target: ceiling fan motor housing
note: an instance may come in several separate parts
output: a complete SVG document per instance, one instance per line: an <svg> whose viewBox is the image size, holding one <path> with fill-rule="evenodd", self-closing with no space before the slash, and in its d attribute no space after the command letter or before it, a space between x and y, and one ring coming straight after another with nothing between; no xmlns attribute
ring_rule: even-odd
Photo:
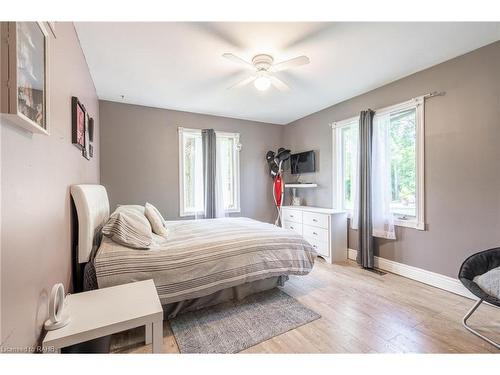
<svg viewBox="0 0 500 375"><path fill-rule="evenodd" d="M254 56L252 60L252 62L258 71L267 71L272 66L273 62L273 57L267 54L259 54L255 56Z"/></svg>

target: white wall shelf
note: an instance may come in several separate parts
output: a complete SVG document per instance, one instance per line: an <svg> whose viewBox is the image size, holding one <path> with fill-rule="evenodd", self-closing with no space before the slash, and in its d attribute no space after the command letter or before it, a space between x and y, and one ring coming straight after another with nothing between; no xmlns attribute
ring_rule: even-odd
<svg viewBox="0 0 500 375"><path fill-rule="evenodd" d="M316 188L318 185L314 183L308 183L292 184L286 183L285 186L285 188Z"/></svg>

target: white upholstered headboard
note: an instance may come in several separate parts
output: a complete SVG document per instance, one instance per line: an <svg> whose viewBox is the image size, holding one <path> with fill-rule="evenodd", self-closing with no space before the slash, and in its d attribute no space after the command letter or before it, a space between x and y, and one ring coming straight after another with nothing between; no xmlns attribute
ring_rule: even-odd
<svg viewBox="0 0 500 375"><path fill-rule="evenodd" d="M88 262L94 246L96 237L104 224L109 219L109 202L107 192L104 186L98 185L85 184L83 185L71 185L71 194L76 207L78 219L78 263L83 263Z"/></svg>

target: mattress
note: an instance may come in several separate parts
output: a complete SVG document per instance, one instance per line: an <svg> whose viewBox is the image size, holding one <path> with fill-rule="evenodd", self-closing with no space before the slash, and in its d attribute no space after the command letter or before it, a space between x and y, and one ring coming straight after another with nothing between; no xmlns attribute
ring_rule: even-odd
<svg viewBox="0 0 500 375"><path fill-rule="evenodd" d="M190 220L166 223L169 234L167 238L155 236L153 246L148 250L131 249L115 243L104 236L94 261L97 282L100 288L149 279L154 280L162 305L209 295L218 291L246 283L284 275L306 275L312 270L316 253L310 244L295 232L247 218L224 218L220 219Z"/></svg>

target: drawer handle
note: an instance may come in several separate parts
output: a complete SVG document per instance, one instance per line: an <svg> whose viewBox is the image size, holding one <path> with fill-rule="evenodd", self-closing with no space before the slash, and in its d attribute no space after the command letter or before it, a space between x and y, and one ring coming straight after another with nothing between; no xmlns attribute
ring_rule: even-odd
<svg viewBox="0 0 500 375"><path fill-rule="evenodd" d="M317 245L313 245L313 248L317 248Z"/></svg>
<svg viewBox="0 0 500 375"><path fill-rule="evenodd" d="M293 216L295 215L290 215L291 218L295 217Z"/></svg>
<svg viewBox="0 0 500 375"><path fill-rule="evenodd" d="M294 229L294 227L292 226L290 226L290 229Z"/></svg>
<svg viewBox="0 0 500 375"><path fill-rule="evenodd" d="M317 222L317 219L313 219L313 222Z"/></svg>
<svg viewBox="0 0 500 375"><path fill-rule="evenodd" d="M313 232L313 235L319 235L315 232Z"/></svg>

